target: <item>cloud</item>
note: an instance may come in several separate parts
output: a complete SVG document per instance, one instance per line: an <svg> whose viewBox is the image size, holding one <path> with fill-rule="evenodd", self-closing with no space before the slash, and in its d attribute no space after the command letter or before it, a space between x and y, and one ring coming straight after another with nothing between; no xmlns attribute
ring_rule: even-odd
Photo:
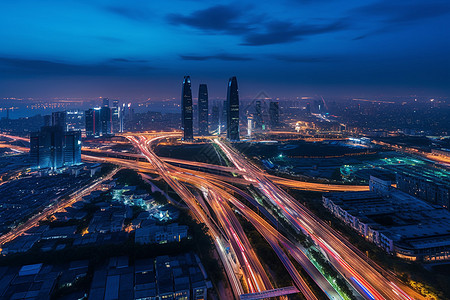
<svg viewBox="0 0 450 300"><path fill-rule="evenodd" d="M239 34L243 31L248 30L250 26L248 23L240 21L242 14L242 10L238 10L233 6L217 5L201 10L195 11L189 15L175 14L171 14L167 17L170 23L176 25L184 25L203 30L207 32L221 32L233 34Z"/></svg>
<svg viewBox="0 0 450 300"><path fill-rule="evenodd" d="M380 27L355 38L355 40L362 39L377 34L385 33L407 25L420 22L424 20L430 19L445 15L450 13L450 2L441 0L431 0L427 1L413 0L398 0L396 1L383 0L353 9L352 12L356 17L378 21L381 23Z"/></svg>
<svg viewBox="0 0 450 300"><path fill-rule="evenodd" d="M307 36L315 35L339 31L349 28L345 21L338 21L330 24L297 24L289 22L272 22L266 25L265 32L256 32L250 33L244 36L244 41L243 45L257 46L274 44L287 43L300 40Z"/></svg>
<svg viewBox="0 0 450 300"><path fill-rule="evenodd" d="M150 20L150 15L146 9L142 7L132 6L108 6L104 8L106 11L131 20L136 21L146 21Z"/></svg>
<svg viewBox="0 0 450 300"><path fill-rule="evenodd" d="M355 11L366 16L379 17L388 22L393 23L415 22L430 18L436 17L450 13L450 2L439 0L419 1L421 0L400 0L394 1L386 0L382 0L377 2L357 8Z"/></svg>
<svg viewBox="0 0 450 300"><path fill-rule="evenodd" d="M184 60L198 61L213 60L211 59L226 61L246 61L253 60L253 58L245 56L241 56L226 54L219 54L215 55L180 55L180 57Z"/></svg>
<svg viewBox="0 0 450 300"><path fill-rule="evenodd" d="M277 60L286 62L299 63L313 63L334 62L339 60L337 58L327 57L303 56L299 56L281 55L272 55L271 57Z"/></svg>
<svg viewBox="0 0 450 300"><path fill-rule="evenodd" d="M146 63L150 61L146 60L130 59L124 58L112 58L114 59L109 60L113 62L126 63Z"/></svg>
<svg viewBox="0 0 450 300"><path fill-rule="evenodd" d="M76 64L61 62L57 62L45 60L40 60L17 58L10 58L0 57L0 74L22 76L38 76L42 75L55 76L75 76L79 75L98 76L104 76L125 74L132 75L132 74L141 75L152 69L150 66L141 63L131 66L120 64L120 62L124 62L128 60L122 58L118 58L104 62L92 64Z"/></svg>
<svg viewBox="0 0 450 300"><path fill-rule="evenodd" d="M240 45L253 46L259 46L288 43L300 40L305 37L315 35L334 32L346 29L349 25L344 20L332 21L327 21L315 24L309 23L295 23L290 21L276 20L264 15L259 15L252 13L251 7L239 7L235 4L230 6L220 5L213 6L202 10L195 11L188 15L176 14L171 14L167 17L170 23L177 26L182 25L201 30L207 34L227 34L241 37L243 41Z"/></svg>

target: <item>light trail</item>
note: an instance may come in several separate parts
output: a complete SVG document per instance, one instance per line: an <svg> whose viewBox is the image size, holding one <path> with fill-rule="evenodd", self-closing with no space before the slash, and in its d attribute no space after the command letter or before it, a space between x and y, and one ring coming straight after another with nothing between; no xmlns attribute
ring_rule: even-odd
<svg viewBox="0 0 450 300"><path fill-rule="evenodd" d="M227 225L222 226L228 234L227 239L230 241L243 269L250 292L261 291L273 289L256 255L252 250L251 260L248 252L251 248L239 223L233 221L233 216L230 215L229 208L219 201L216 201L220 209L216 209L216 215L223 216L218 220ZM134 145L138 147L143 154L153 165L168 184L179 194L199 220L207 225L212 235L214 241L219 241L219 231L215 229L210 219L206 216L205 211L209 211L207 207L200 208L200 204L185 186L176 179L179 173L175 168L162 162L151 150L151 143L166 137L158 137L148 140L141 135L138 139L132 136L126 136ZM237 296L243 294L242 289L238 283L238 279L233 279L235 275L231 268L226 268L228 277L230 278L230 282L234 282L234 291ZM223 247L218 246L218 251L223 251ZM227 257L224 254L221 258Z"/></svg>
<svg viewBox="0 0 450 300"><path fill-rule="evenodd" d="M366 262L367 258L362 258L358 252L354 252L352 247L349 247L341 237L327 225L319 221L304 207L284 191L276 187L264 174L261 170L248 162L237 152L229 146L217 139L213 141L220 147L230 160L238 162L240 169L246 169L248 176L252 176L254 180L258 182L260 191L277 207L281 209L284 215L291 223L296 228L307 234L327 253L334 258L329 261L341 272L347 273L356 278L371 294L376 299L409 299L401 293L394 293L390 287L389 281L372 267L373 262L369 263ZM298 220L298 218L310 226L308 231ZM361 291L361 287L353 281L348 281L357 289ZM327 240L327 245L318 239L322 237L322 241ZM334 254L339 252L339 257ZM415 293L411 289L410 293Z"/></svg>
<svg viewBox="0 0 450 300"><path fill-rule="evenodd" d="M95 180L94 182L75 191L70 194L67 198L67 200L62 200L58 202L52 204L44 209L42 212L35 215L22 224L14 228L9 232L5 234L0 237L0 246L12 240L21 235L26 231L35 226L42 220L55 213L63 209L72 205L86 195L97 189L98 186L103 182L111 179L120 169L120 168L114 170L106 176Z"/></svg>

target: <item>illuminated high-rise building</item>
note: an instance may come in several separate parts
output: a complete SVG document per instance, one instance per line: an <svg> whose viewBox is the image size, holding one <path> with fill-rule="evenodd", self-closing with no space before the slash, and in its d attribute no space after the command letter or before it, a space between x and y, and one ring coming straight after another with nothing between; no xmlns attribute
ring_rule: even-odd
<svg viewBox="0 0 450 300"><path fill-rule="evenodd" d="M185 76L183 81L182 90L182 95L181 104L182 114L181 127L184 132L183 140L188 141L193 140L193 106L192 99L191 82L189 76Z"/></svg>
<svg viewBox="0 0 450 300"><path fill-rule="evenodd" d="M227 100L224 100L222 106L220 118L220 122L219 133L220 134L223 132L227 131L228 121L227 115L228 113L228 104Z"/></svg>
<svg viewBox="0 0 450 300"><path fill-rule="evenodd" d="M63 139L63 157L65 166L70 166L82 163L81 162L81 131L76 130L64 132Z"/></svg>
<svg viewBox="0 0 450 300"><path fill-rule="evenodd" d="M85 129L85 124L84 111L77 109L73 109L75 110L68 110L66 113L67 129L70 130L80 130Z"/></svg>
<svg viewBox="0 0 450 300"><path fill-rule="evenodd" d="M103 106L100 110L101 130L101 132L103 136L112 134L112 119L111 108L110 108L107 106Z"/></svg>
<svg viewBox="0 0 450 300"><path fill-rule="evenodd" d="M211 128L212 132L216 131L217 129L217 133L219 131L220 121L220 110L219 105L215 104L214 104L212 108L211 121Z"/></svg>
<svg viewBox="0 0 450 300"><path fill-rule="evenodd" d="M255 103L255 129L258 130L262 130L264 123L263 119L262 106L262 102L259 100L258 99Z"/></svg>
<svg viewBox="0 0 450 300"><path fill-rule="evenodd" d="M30 134L30 156L33 162L33 166L39 168L48 168L55 169L81 163L81 131L65 131L63 127L58 125L54 126L42 126L39 132L34 132Z"/></svg>
<svg viewBox="0 0 450 300"><path fill-rule="evenodd" d="M238 86L236 77L230 78L228 83L227 98L227 138L232 141L240 141L239 130L239 103Z"/></svg>
<svg viewBox="0 0 450 300"><path fill-rule="evenodd" d="M279 127L279 102L270 102L269 107L269 112L270 122L271 128L275 128Z"/></svg>
<svg viewBox="0 0 450 300"><path fill-rule="evenodd" d="M120 124L121 110L119 104L119 100L113 100L113 104L111 110L112 128L112 133L122 132L120 130Z"/></svg>
<svg viewBox="0 0 450 300"><path fill-rule="evenodd" d="M200 84L199 88L198 103L198 117L199 135L207 135L209 134L209 130L208 128L209 124L208 119L208 94L207 85L205 84Z"/></svg>
<svg viewBox="0 0 450 300"><path fill-rule="evenodd" d="M253 116L248 116L247 121L247 133L248 137L251 137L252 136L253 122Z"/></svg>
<svg viewBox="0 0 450 300"><path fill-rule="evenodd" d="M99 137L101 132L100 112L100 108L93 108L95 109L90 109L85 111L85 120L86 126L85 124L86 132L86 136L89 137Z"/></svg>
<svg viewBox="0 0 450 300"><path fill-rule="evenodd" d="M61 111L59 112L53 112L52 115L52 125L54 126L58 126L62 127L64 131L67 130L67 118L66 111Z"/></svg>

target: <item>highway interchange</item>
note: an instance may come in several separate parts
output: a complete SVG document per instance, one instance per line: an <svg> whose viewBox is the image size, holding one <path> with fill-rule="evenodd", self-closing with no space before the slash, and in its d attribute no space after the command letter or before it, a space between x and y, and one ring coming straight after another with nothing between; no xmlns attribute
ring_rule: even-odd
<svg viewBox="0 0 450 300"><path fill-rule="evenodd" d="M308 236L332 265L354 290L357 298L362 299L423 299L420 295L400 282L393 274L385 271L368 258L328 225L314 215L279 186L315 191L360 191L367 190L366 186L337 185L297 181L269 175L253 164L227 141L216 138L212 140L232 164L228 166L219 166L195 162L158 157L152 149L160 141L169 138L178 137L178 133L148 134L125 136L142 154L125 158L117 154L100 150L94 155L84 153L82 158L86 161L108 162L145 172L157 173L181 197L195 217L207 226L223 265L235 297L244 299L258 299L258 294L272 290L271 296L278 296L300 291L306 299L318 299L293 264L289 256L303 268L329 299L345 299L345 295L313 264L307 249L290 236L278 230L275 225L277 217L284 219L295 232ZM237 218L236 213L240 214L251 223L272 248L291 276L294 286L276 290ZM252 185L265 203L257 202L243 187ZM37 216L38 219L69 204L62 203ZM15 230L13 235L19 235L23 228L27 228L37 221L33 219ZM275 210L280 214L275 216L269 212ZM266 218L255 213L255 209L261 212ZM144 157L148 162L140 161L138 157ZM239 199L247 199L246 204ZM93 148L88 152L96 152ZM249 202L253 207L247 206ZM100 182L96 182L93 188Z"/></svg>
<svg viewBox="0 0 450 300"><path fill-rule="evenodd" d="M222 181L223 177L215 174L177 167L161 159L152 151L153 145L170 136L159 136L151 138L142 135L126 137L142 152L154 169L183 199L197 218L208 226L210 233L216 242L216 248L222 253L221 257L236 296L240 296L244 293L255 293L273 288L262 266L235 217L233 210L246 218L268 242L280 259L291 276L296 288L308 299L317 299L314 294L288 258L287 253L293 257L308 273L316 283L330 299L340 299L344 296L338 292L311 263L306 250L298 243L289 239L229 192L233 183ZM283 216L296 231L310 237L332 265L358 293L357 298L366 299L408 299L421 298L418 294L398 281L393 275L383 271L334 230L315 216L283 190L278 187L265 172L254 165L238 152L226 141L215 139L213 141L223 152L241 176L240 181L250 183L258 190L261 195L270 201L270 205L279 209ZM204 197L196 197L191 193L192 186L202 192ZM245 280L241 281L236 276L237 266ZM313 188L320 191L329 190L329 185L325 188L314 185ZM133 162L134 168L140 168L141 162ZM226 251L228 245L232 251ZM241 195L246 193L241 191Z"/></svg>

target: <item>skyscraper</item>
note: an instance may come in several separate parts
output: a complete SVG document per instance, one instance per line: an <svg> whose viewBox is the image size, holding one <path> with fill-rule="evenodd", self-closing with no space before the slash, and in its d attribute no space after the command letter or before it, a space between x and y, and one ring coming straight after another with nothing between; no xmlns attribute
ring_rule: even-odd
<svg viewBox="0 0 450 300"><path fill-rule="evenodd" d="M262 104L260 100L257 100L255 103L255 129L258 130L262 130L264 124L263 117L262 108Z"/></svg>
<svg viewBox="0 0 450 300"><path fill-rule="evenodd" d="M207 85L205 84L200 84L199 88L198 103L198 112L199 112L198 116L199 131L199 135L208 135L209 133L208 124L209 126L208 117L208 96Z"/></svg>
<svg viewBox="0 0 450 300"><path fill-rule="evenodd" d="M112 131L113 133L120 132L120 121L121 113L119 105L119 100L113 100L113 104L111 109L112 121Z"/></svg>
<svg viewBox="0 0 450 300"><path fill-rule="evenodd" d="M252 136L253 122L253 116L248 116L247 121L247 133L248 137L251 137Z"/></svg>
<svg viewBox="0 0 450 300"><path fill-rule="evenodd" d="M40 132L35 132L30 135L30 156L34 160L33 164L39 168L60 168L63 164L63 131L62 127L58 126L45 126L41 128Z"/></svg>
<svg viewBox="0 0 450 300"><path fill-rule="evenodd" d="M67 127L66 112L64 111L60 111L62 112L53 112L52 115L52 125L55 126L59 126L63 128L63 130L67 131Z"/></svg>
<svg viewBox="0 0 450 300"><path fill-rule="evenodd" d="M227 131L228 117L227 119L228 107L227 100L224 100L221 109L220 121L219 134L220 134L223 132Z"/></svg>
<svg viewBox="0 0 450 300"><path fill-rule="evenodd" d="M68 110L66 113L67 130L81 130L85 128L85 126L84 111L76 109L72 110Z"/></svg>
<svg viewBox="0 0 450 300"><path fill-rule="evenodd" d="M70 166L81 163L81 131L68 131L64 132L63 139L63 157L65 166Z"/></svg>
<svg viewBox="0 0 450 300"><path fill-rule="evenodd" d="M234 141L240 141L239 132L239 103L238 86L236 77L230 78L228 83L227 98L227 139Z"/></svg>
<svg viewBox="0 0 450 300"><path fill-rule="evenodd" d="M188 141L193 139L193 114L192 99L191 82L189 76L185 76L183 81L182 90L181 109L182 107L182 122L181 127L184 132L183 140Z"/></svg>
<svg viewBox="0 0 450 300"><path fill-rule="evenodd" d="M102 98L102 106L105 107L109 107L109 99L107 98Z"/></svg>
<svg viewBox="0 0 450 300"><path fill-rule="evenodd" d="M98 108L93 108L95 109L90 109L85 111L85 118L86 126L85 124L86 132L86 136L89 137L99 137L100 135L101 130L100 115L100 109Z"/></svg>
<svg viewBox="0 0 450 300"><path fill-rule="evenodd" d="M211 127L211 129L213 132L217 130L217 132L219 131L220 121L220 110L219 105L216 104L218 103L215 103L212 108Z"/></svg>
<svg viewBox="0 0 450 300"><path fill-rule="evenodd" d="M112 119L111 108L110 110L109 106L103 106L100 110L101 130L103 136L107 135L112 134Z"/></svg>
<svg viewBox="0 0 450 300"><path fill-rule="evenodd" d="M279 102L270 102L269 106L269 110L270 124L272 129L275 128L277 128L279 125Z"/></svg>

